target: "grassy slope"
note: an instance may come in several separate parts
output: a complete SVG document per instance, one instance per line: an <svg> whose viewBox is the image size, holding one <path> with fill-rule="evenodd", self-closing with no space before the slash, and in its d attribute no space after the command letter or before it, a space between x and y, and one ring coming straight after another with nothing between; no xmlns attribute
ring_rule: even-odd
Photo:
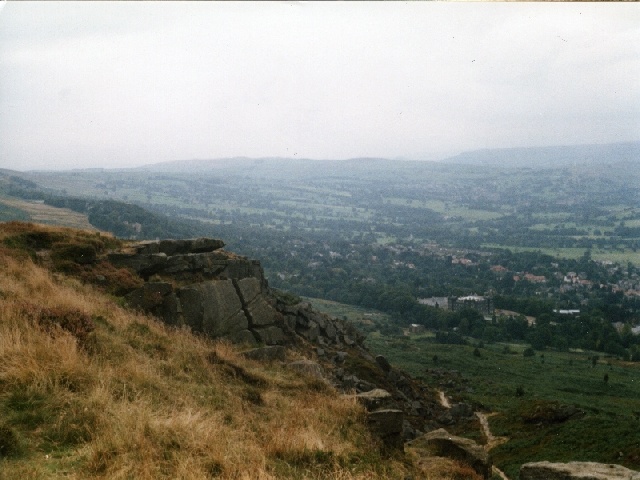
<svg viewBox="0 0 640 480"><path fill-rule="evenodd" d="M298 375L279 364L261 364L244 359L236 347L194 336L189 331L170 329L154 319L122 308L117 299L62 273L53 273L37 263L47 256L28 254L49 241L67 245L93 241L97 249L115 246L113 238L98 246L96 234L12 223L0 225L0 443L0 479L117 478L154 479L259 478L403 478L407 475L437 479L469 478L469 469L442 459L417 467L408 456L381 458L375 441L364 426L364 411L352 397L340 395L324 382ZM44 264L70 269L53 255ZM70 270L78 276L88 275L86 270ZM289 352L293 360L302 354Z"/></svg>

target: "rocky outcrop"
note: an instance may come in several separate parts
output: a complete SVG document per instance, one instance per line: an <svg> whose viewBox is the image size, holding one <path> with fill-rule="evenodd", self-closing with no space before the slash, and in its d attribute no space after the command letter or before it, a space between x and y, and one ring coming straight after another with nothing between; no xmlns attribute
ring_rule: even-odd
<svg viewBox="0 0 640 480"><path fill-rule="evenodd" d="M492 463L488 454L484 448L472 440L465 438L452 435L443 429L439 429L430 432L409 443L410 447L416 450L424 450L434 455L455 459L469 465L479 474L486 478L490 478L492 473Z"/></svg>
<svg viewBox="0 0 640 480"><path fill-rule="evenodd" d="M130 306L153 314L172 326L188 326L194 331L216 338L223 337L239 343L277 345L286 344L294 334L319 345L354 346L361 344L364 338L356 330L333 318L315 311L308 303L287 304L274 296L269 288L259 263L223 250L224 242L214 239L201 238L189 240L167 240L139 243L132 246L129 252L109 253L108 260L116 266L131 269L145 280L146 284L124 297Z"/></svg>
<svg viewBox="0 0 640 480"><path fill-rule="evenodd" d="M276 309L283 315L286 325L293 331L308 341L321 345L346 346L354 346L363 342L364 338L356 329L334 318L322 313L315 311L309 303L287 304L278 300L276 304Z"/></svg>
<svg viewBox="0 0 640 480"><path fill-rule="evenodd" d="M152 242L144 242L134 245L131 252L120 252L108 254L108 261L117 267L129 268L148 281L151 277L155 275L182 283L194 283L214 279L240 279L250 277L258 278L264 281L264 275L259 262L222 250L223 241L214 239L201 238L189 240L167 240Z"/></svg>
<svg viewBox="0 0 640 480"><path fill-rule="evenodd" d="M306 358L310 353L316 358L288 363L289 368L329 382L338 390L348 394L356 394L368 411L369 425L387 449L401 448L404 442L436 427L437 414L441 410L428 391L404 373L397 370L382 356L375 358L364 348L364 336L352 326L335 318L314 310L311 305L292 296L270 289L259 263L223 250L224 242L212 239L167 240L134 244L127 251L109 254L108 260L117 267L130 269L145 280L144 285L124 297L129 306L152 314L173 326L187 326L192 330L214 338L222 338L256 347L267 346L246 351L246 357L258 361L284 361L287 356L282 346L298 348Z"/></svg>
<svg viewBox="0 0 640 480"><path fill-rule="evenodd" d="M619 465L594 463L595 462L584 462L552 463L544 461L542 462L535 462L522 465L519 476L521 480L640 480L640 472L633 471Z"/></svg>
<svg viewBox="0 0 640 480"><path fill-rule="evenodd" d="M167 240L135 244L130 253L111 253L108 260L114 265L131 269L147 281L142 287L128 294L125 298L130 306L153 314L174 326L185 326L214 338L226 338L238 343L275 345L284 343L283 318L274 307L274 302L269 299L268 286L259 263L221 250L224 244L221 240L201 238L190 240Z"/></svg>

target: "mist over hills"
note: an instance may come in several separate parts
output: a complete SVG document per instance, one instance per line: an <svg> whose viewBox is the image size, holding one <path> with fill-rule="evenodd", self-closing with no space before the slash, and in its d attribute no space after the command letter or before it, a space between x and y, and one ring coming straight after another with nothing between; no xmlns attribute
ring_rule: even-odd
<svg viewBox="0 0 640 480"><path fill-rule="evenodd" d="M381 158L354 158L342 160L330 159L317 159L286 157L263 157L259 158L239 157L232 157L213 159L200 159L180 160L151 164L132 169L138 171L161 172L173 173L242 170L246 173L257 174L279 173L314 174L339 171L343 175L375 170L392 170L397 171L431 169L439 165L466 165L482 167L525 168L562 168L570 166L620 165L640 162L640 141L607 144L483 149L464 152L438 161L424 160L405 160Z"/></svg>
<svg viewBox="0 0 640 480"><path fill-rule="evenodd" d="M448 163L484 166L497 166L513 168L551 168L590 164L618 164L630 162L636 163L640 162L640 141L608 144L518 148L486 149L464 152L458 155L448 158L442 161Z"/></svg>

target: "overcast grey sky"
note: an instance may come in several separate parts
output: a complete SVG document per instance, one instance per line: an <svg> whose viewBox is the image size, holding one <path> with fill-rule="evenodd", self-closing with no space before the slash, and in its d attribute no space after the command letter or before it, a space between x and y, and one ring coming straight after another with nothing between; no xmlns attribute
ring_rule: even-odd
<svg viewBox="0 0 640 480"><path fill-rule="evenodd" d="M132 166L169 160L239 156L293 156L309 158L389 157L434 158L480 148L616 142L640 139L640 5L636 3L353 3L103 2L3 2L0 12L0 168L25 169Z"/></svg>

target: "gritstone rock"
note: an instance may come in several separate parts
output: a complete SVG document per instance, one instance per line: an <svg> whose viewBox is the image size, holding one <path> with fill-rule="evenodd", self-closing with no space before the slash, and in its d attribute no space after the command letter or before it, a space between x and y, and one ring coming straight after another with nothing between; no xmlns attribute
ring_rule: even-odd
<svg viewBox="0 0 640 480"><path fill-rule="evenodd" d="M640 472L630 470L619 465L588 462L551 463L547 461L523 464L520 470L520 480L640 480Z"/></svg>
<svg viewBox="0 0 640 480"><path fill-rule="evenodd" d="M492 462L484 448L472 440L452 435L442 428L428 433L410 442L410 446L418 449L422 448L429 451L436 456L441 456L458 460L469 465L477 472L485 478L490 478Z"/></svg>

